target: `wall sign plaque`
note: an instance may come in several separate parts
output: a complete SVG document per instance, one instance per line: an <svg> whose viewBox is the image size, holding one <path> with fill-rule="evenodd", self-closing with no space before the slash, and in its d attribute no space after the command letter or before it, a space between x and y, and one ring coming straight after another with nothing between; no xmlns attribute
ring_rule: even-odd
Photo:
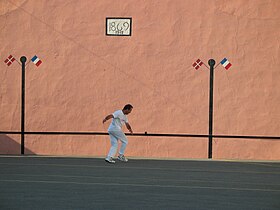
<svg viewBox="0 0 280 210"><path fill-rule="evenodd" d="M107 17L106 20L106 35L109 36L131 36L132 28L132 18L120 17Z"/></svg>

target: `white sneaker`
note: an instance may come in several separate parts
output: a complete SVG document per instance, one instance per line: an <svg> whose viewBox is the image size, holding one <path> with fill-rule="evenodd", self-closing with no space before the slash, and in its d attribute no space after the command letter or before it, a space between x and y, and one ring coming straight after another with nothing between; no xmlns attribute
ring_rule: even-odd
<svg viewBox="0 0 280 210"><path fill-rule="evenodd" d="M128 159L123 155L119 155L117 159L123 162L128 162Z"/></svg>
<svg viewBox="0 0 280 210"><path fill-rule="evenodd" d="M113 157L107 157L106 156L105 161L109 163L114 164L116 162L111 158Z"/></svg>

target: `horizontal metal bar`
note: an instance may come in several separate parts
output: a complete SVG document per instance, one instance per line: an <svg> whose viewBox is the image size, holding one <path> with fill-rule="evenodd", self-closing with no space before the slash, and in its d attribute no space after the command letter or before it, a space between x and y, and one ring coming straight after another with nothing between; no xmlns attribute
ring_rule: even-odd
<svg viewBox="0 0 280 210"><path fill-rule="evenodd" d="M250 136L234 135L213 135L213 138L228 138L243 139L263 139L280 140L280 136Z"/></svg>
<svg viewBox="0 0 280 210"><path fill-rule="evenodd" d="M280 136L258 136L238 135L214 135L194 134L176 134L160 133L162 134L156 133L150 133L144 132L146 133L136 133L132 134L130 133L126 133L126 135L135 136L147 136L168 137L184 137L203 138L207 138L211 136L214 138L225 138L244 139L265 139L276 140L280 140ZM41 131L37 131L29 132L27 131L23 133L26 135L108 135L108 133L106 132L72 132L64 131L66 132L55 131L47 132ZM21 132L19 131L0 131L0 134L21 134Z"/></svg>
<svg viewBox="0 0 280 210"><path fill-rule="evenodd" d="M21 132L19 131L0 131L0 134L21 134Z"/></svg>

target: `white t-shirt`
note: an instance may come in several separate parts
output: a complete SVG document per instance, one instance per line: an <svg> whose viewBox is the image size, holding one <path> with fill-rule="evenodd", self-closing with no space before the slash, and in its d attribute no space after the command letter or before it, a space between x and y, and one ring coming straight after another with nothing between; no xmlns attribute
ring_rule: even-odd
<svg viewBox="0 0 280 210"><path fill-rule="evenodd" d="M117 131L122 130L122 126L126 123L128 123L128 121L127 116L121 111L123 110L118 110L116 111L112 114L114 118L113 118L111 123L108 129L108 131Z"/></svg>

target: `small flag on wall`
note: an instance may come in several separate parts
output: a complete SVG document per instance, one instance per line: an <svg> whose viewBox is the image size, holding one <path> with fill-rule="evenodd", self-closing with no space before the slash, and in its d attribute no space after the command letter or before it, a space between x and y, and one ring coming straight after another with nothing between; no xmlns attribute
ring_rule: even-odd
<svg viewBox="0 0 280 210"><path fill-rule="evenodd" d="M11 54L4 62L9 66L15 61L15 59Z"/></svg>
<svg viewBox="0 0 280 210"><path fill-rule="evenodd" d="M193 62L193 66L197 71L199 68L203 63L200 59L196 59L198 60L194 63Z"/></svg>
<svg viewBox="0 0 280 210"><path fill-rule="evenodd" d="M35 55L31 60L37 67L43 62Z"/></svg>
<svg viewBox="0 0 280 210"><path fill-rule="evenodd" d="M223 65L226 70L228 70L232 65L225 57L220 63Z"/></svg>

